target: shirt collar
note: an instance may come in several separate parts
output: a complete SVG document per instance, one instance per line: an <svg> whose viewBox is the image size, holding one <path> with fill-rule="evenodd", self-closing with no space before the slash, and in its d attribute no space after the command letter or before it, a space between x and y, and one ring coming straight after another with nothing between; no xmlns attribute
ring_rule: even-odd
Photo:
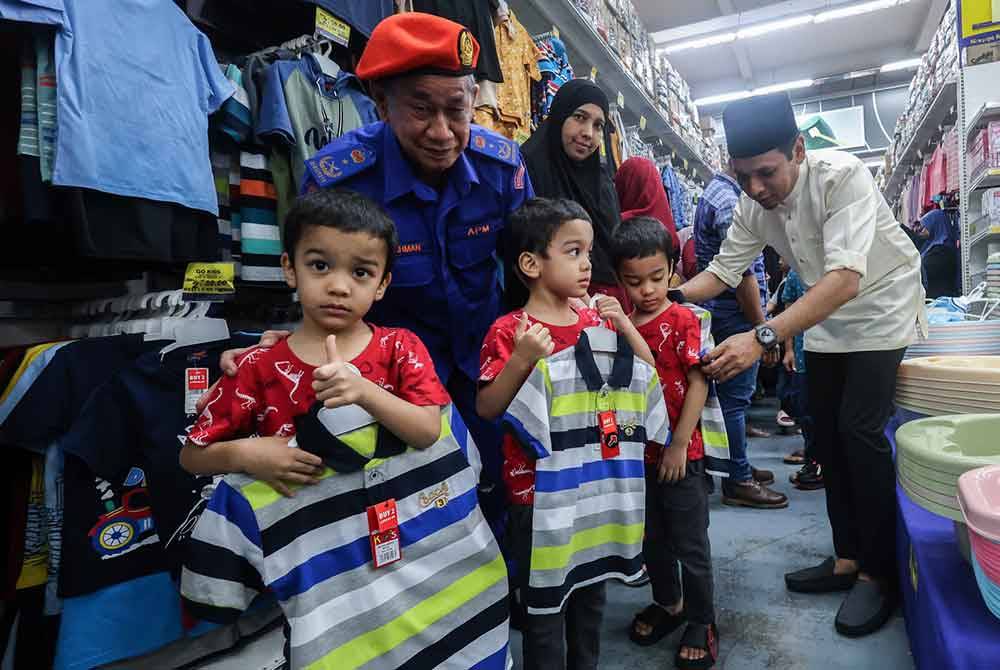
<svg viewBox="0 0 1000 670"><path fill-rule="evenodd" d="M411 192L422 200L430 202L438 200L437 190L421 181L414 173L409 161L403 154L397 138L388 123L383 123L383 154L385 182L384 188L385 200L389 202ZM461 197L470 194L472 184L480 184L480 178L474 166L463 151L456 162L445 174L445 183L451 183Z"/></svg>
<svg viewBox="0 0 1000 670"><path fill-rule="evenodd" d="M808 179L809 171L809 158L808 153L800 166L797 179L792 191L786 199L782 202L782 206L789 208L793 207L797 204L800 197L805 188L805 184Z"/></svg>
<svg viewBox="0 0 1000 670"><path fill-rule="evenodd" d="M605 382L596 363L586 332L580 334L575 350L575 358L580 375L584 380L589 391L599 391L604 388ZM633 368L633 351L622 333L617 333L617 350L614 357L611 373L607 381L607 386L613 389L627 388L631 383Z"/></svg>
<svg viewBox="0 0 1000 670"><path fill-rule="evenodd" d="M725 182L732 187L739 193L742 190L737 181L724 172L719 172L716 176Z"/></svg>

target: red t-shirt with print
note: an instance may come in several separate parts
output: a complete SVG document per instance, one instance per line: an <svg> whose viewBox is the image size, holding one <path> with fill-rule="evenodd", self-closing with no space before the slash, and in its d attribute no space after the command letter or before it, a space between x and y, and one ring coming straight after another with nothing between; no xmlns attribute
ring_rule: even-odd
<svg viewBox="0 0 1000 670"><path fill-rule="evenodd" d="M191 442L199 446L251 435L288 437L295 433L294 417L307 413L315 401L315 393L312 387L314 366L306 364L293 353L286 339L271 347L252 347L237 360L237 374L233 377L224 377L188 435ZM399 328L386 328L368 324L372 331L372 338L364 350L350 362L360 371L361 375L398 397L418 406L448 405L450 398L437 376L431 358L422 342L410 331Z"/></svg>
<svg viewBox="0 0 1000 670"><path fill-rule="evenodd" d="M558 326L539 321L521 310L517 310L501 317L493 324L488 332L481 350L480 361L481 365L479 383L483 385L490 383L498 376L513 353L515 333L522 318L528 318L528 328L536 322L549 329L554 345L553 353L575 346L582 331L589 327L599 326L603 323L597 311L589 308L578 308L577 312L579 316L577 323L569 326ZM532 505L535 485L535 461L527 456L523 448L511 435L505 435L501 447L503 456L502 477L506 487L508 502L512 504Z"/></svg>
<svg viewBox="0 0 1000 670"><path fill-rule="evenodd" d="M671 427L677 426L683 407L688 387L687 375L692 368L700 365L701 327L697 317L691 310L679 304L673 303L657 317L637 329L650 348L655 359L657 372L661 382ZM699 423L694 429L687 450L688 461L695 461L704 458L704 445ZM647 444L645 459L647 464L658 464L661 446Z"/></svg>

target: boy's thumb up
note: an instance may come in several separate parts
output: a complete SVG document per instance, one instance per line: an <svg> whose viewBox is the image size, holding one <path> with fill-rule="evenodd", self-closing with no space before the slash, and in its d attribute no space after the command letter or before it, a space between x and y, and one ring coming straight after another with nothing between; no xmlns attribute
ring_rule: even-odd
<svg viewBox="0 0 1000 670"><path fill-rule="evenodd" d="M330 334L325 341L325 345L327 357L327 364L342 363L343 361L338 351L336 341L336 335Z"/></svg>
<svg viewBox="0 0 1000 670"><path fill-rule="evenodd" d="M515 329L515 337L518 339L525 334L528 328L528 317L526 313L522 313L521 317L518 321L517 325Z"/></svg>

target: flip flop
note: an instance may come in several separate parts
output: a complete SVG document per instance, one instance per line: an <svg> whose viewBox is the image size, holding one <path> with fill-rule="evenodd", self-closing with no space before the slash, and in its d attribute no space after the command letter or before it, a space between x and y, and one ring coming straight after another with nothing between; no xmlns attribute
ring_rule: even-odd
<svg viewBox="0 0 1000 670"><path fill-rule="evenodd" d="M682 636L675 659L675 667L682 670L706 670L712 668L717 661L719 649L718 644L718 632L716 624L700 624L690 623ZM681 657L680 650L685 647L705 650L707 655L700 659L686 659Z"/></svg>

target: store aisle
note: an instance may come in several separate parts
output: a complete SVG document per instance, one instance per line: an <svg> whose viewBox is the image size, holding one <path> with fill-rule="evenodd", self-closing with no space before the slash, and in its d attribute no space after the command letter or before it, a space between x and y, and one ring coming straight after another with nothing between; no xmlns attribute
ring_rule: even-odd
<svg viewBox="0 0 1000 670"><path fill-rule="evenodd" d="M790 495L789 509L770 511L752 511L722 505L718 492L712 496L711 536L716 578L716 599L722 643L719 670L909 670L913 668L901 609L882 631L865 639L853 640L837 635L832 625L842 594L810 596L788 593L784 587L783 574L789 570L817 563L833 551L822 492L800 492L787 482L794 467L782 464L781 457L801 444L800 436L752 439L750 452L755 465L776 471L775 489ZM683 629L651 648L639 648L627 639L627 629L634 614L648 603L649 588L633 589L614 582L609 587L600 665L602 670L644 670L648 668L673 668L673 652ZM755 424L775 432L773 405L759 405L750 410ZM514 632L513 650L518 668L520 656L520 635Z"/></svg>

